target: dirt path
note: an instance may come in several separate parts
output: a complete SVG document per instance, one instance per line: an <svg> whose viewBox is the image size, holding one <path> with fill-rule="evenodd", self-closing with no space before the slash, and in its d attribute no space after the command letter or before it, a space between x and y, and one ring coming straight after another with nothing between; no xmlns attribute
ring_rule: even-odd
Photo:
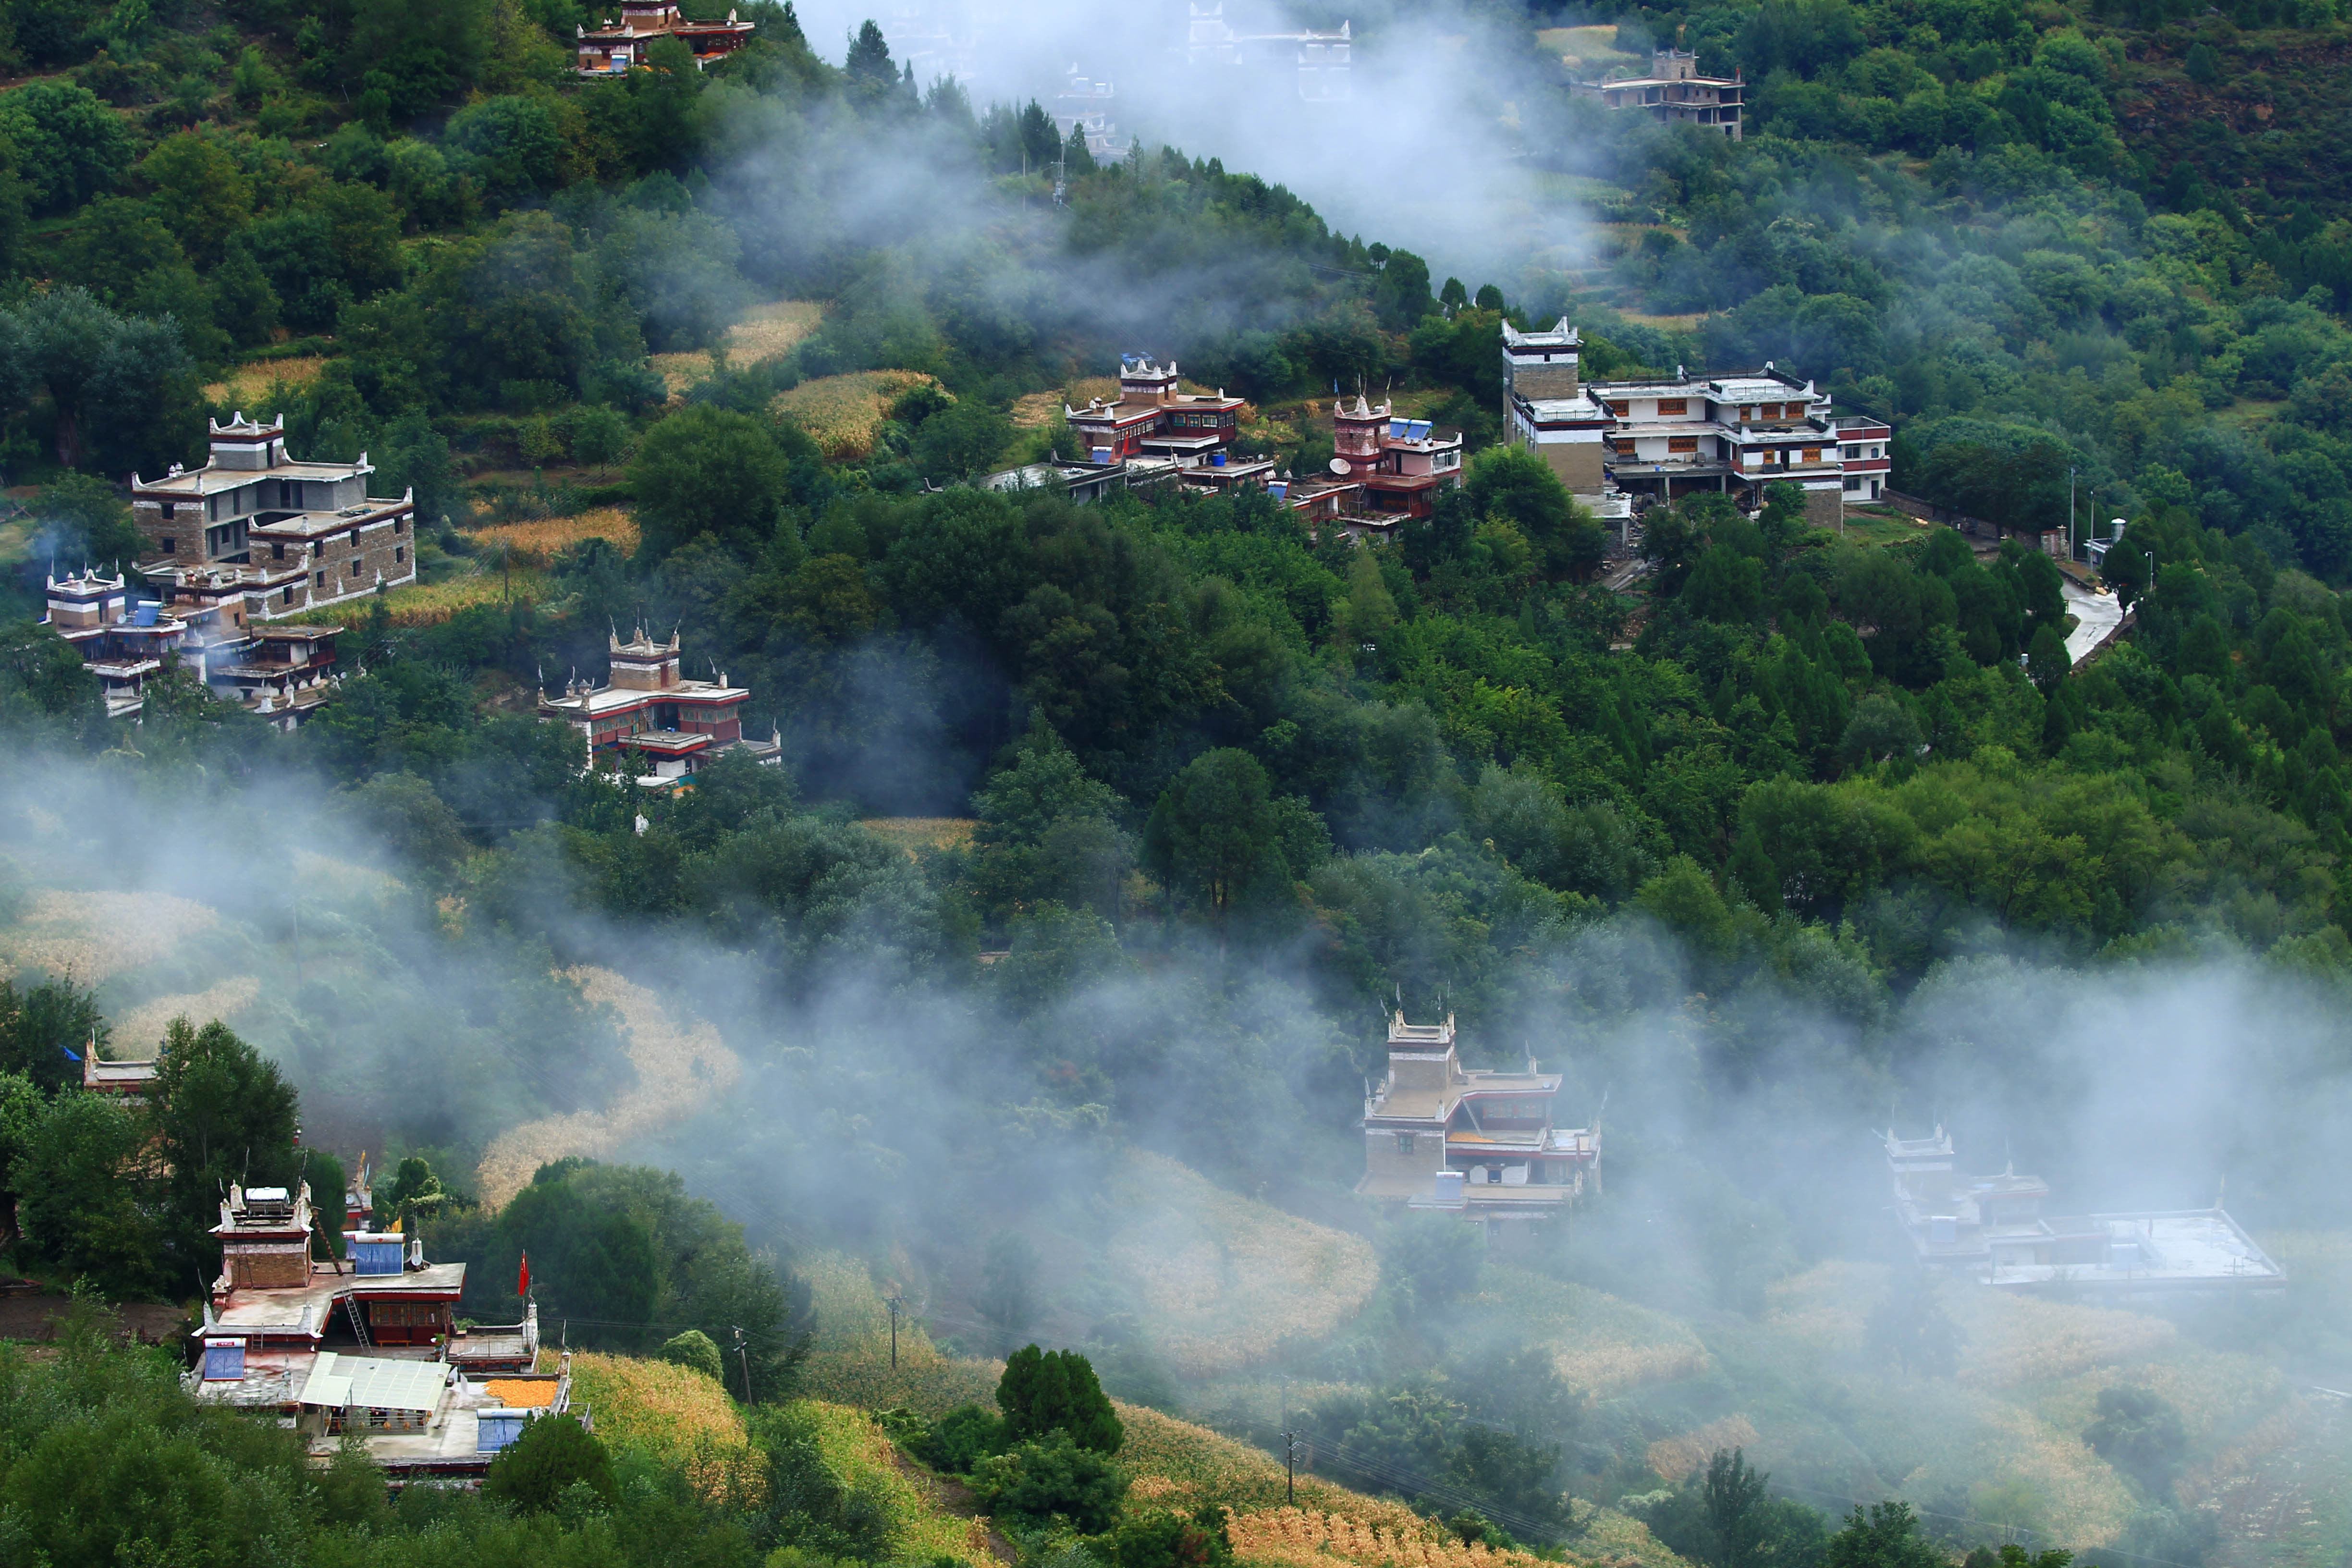
<svg viewBox="0 0 2352 1568"><path fill-rule="evenodd" d="M913 1462L893 1445L890 1458L898 1470L915 1485L925 1489L940 1510L958 1517L974 1520L982 1517L971 1489L961 1481L931 1473ZM985 1531L989 1551L1009 1568L1017 1562L1018 1553L1013 1543L992 1525Z"/></svg>
<svg viewBox="0 0 2352 1568"><path fill-rule="evenodd" d="M575 1112L524 1123L499 1136L486 1153L478 1171L478 1189L487 1205L500 1207L525 1185L541 1164L572 1155L607 1159L631 1140L681 1118L737 1085L742 1066L709 1023L684 1024L673 1018L654 993L604 969L584 967L567 972L590 1002L612 1006L622 1018L637 1083L602 1111Z"/></svg>

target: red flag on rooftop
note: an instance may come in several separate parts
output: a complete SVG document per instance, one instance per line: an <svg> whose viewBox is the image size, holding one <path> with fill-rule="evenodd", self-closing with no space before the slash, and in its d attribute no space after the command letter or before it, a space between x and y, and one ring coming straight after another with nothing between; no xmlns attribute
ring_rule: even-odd
<svg viewBox="0 0 2352 1568"><path fill-rule="evenodd" d="M517 1294L527 1297L530 1290L530 1272L527 1250L521 1255Z"/></svg>

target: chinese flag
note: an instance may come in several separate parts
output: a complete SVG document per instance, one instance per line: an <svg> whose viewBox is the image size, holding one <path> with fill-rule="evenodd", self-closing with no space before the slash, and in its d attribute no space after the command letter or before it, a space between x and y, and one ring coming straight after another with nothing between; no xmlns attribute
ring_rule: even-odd
<svg viewBox="0 0 2352 1568"><path fill-rule="evenodd" d="M530 1289L530 1272L527 1250L521 1256L518 1286L518 1295L528 1296Z"/></svg>

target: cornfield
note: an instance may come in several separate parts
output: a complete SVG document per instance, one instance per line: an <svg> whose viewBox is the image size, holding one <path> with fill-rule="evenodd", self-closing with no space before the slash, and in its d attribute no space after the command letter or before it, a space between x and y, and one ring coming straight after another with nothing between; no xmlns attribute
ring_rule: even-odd
<svg viewBox="0 0 2352 1568"><path fill-rule="evenodd" d="M160 1043L171 1020L183 1016L199 1021L216 1019L233 1021L258 999L261 984L254 975L238 975L219 982L201 993L159 996L119 1011L113 1020L112 1047L127 1058L146 1057Z"/></svg>
<svg viewBox="0 0 2352 1568"><path fill-rule="evenodd" d="M597 1434L613 1446L640 1447L683 1469L698 1491L707 1498L756 1505L765 1495L765 1462L751 1448L740 1414L718 1383L700 1373L670 1363L576 1352L572 1357L574 1399L590 1404Z"/></svg>
<svg viewBox="0 0 2352 1568"><path fill-rule="evenodd" d="M248 409L263 403L271 392L281 386L290 391L304 388L318 377L327 362L323 356L305 355L263 361L229 369L223 380L205 386L204 393L207 402Z"/></svg>
<svg viewBox="0 0 2352 1568"><path fill-rule="evenodd" d="M591 1005L611 1008L624 1023L635 1083L604 1110L572 1112L523 1123L501 1134L485 1152L476 1177L484 1204L498 1208L525 1186L541 1164L574 1154L604 1159L630 1139L654 1131L731 1089L741 1074L740 1062L708 1022L675 1020L655 994L604 969L582 966L564 973Z"/></svg>
<svg viewBox="0 0 2352 1568"><path fill-rule="evenodd" d="M1760 1435L1745 1415L1734 1415L1715 1421L1687 1433L1654 1441L1648 1446L1645 1457L1650 1468L1660 1477L1676 1484L1706 1466L1717 1451L1754 1448Z"/></svg>
<svg viewBox="0 0 2352 1568"><path fill-rule="evenodd" d="M170 955L186 938L215 929L221 923L216 910L175 896L153 891L133 894L44 889L34 893L16 928L0 936L0 951L16 968L36 968L92 984L117 973L140 970Z"/></svg>
<svg viewBox="0 0 2352 1568"><path fill-rule="evenodd" d="M1237 1515L1229 1520L1228 1533L1237 1558L1245 1563L1284 1564L1296 1568L1337 1568L1341 1563L1365 1568L1532 1568L1548 1561L1528 1552L1493 1550L1481 1543L1466 1544L1420 1521L1411 1530L1373 1527L1339 1514L1285 1506ZM1632 1568L1638 1557L1576 1557L1570 1562L1606 1563L1611 1568Z"/></svg>
<svg viewBox="0 0 2352 1568"><path fill-rule="evenodd" d="M1474 1310L1495 1330L1513 1334L1523 1342L1548 1346L1561 1377L1574 1385L1604 1394L1640 1385L1699 1375L1712 1364L1705 1347L1686 1323L1597 1290L1507 1267L1490 1267L1486 1275L1488 1288L1474 1300Z"/></svg>
<svg viewBox="0 0 2352 1568"><path fill-rule="evenodd" d="M749 364L763 363L781 358L818 329L824 309L821 302L786 300L756 305L728 330L728 349L730 359Z"/></svg>
<svg viewBox="0 0 2352 1568"><path fill-rule="evenodd" d="M908 390L919 384L938 385L936 378L918 372L889 370L863 372L812 379L777 395L771 407L779 415L796 422L830 458L861 458L869 454L891 405Z"/></svg>
<svg viewBox="0 0 2352 1568"><path fill-rule="evenodd" d="M818 1401L800 1401L793 1408L814 1423L818 1447L829 1467L847 1488L877 1490L887 1500L898 1536L894 1555L898 1561L934 1563L946 1557L982 1568L996 1568L984 1521L950 1513L942 1505L929 1479L903 1466L890 1439L867 1411Z"/></svg>
<svg viewBox="0 0 2352 1568"><path fill-rule="evenodd" d="M2179 1335L2168 1320L2127 1311L1979 1290L1956 1296L1951 1314L1966 1336L1958 1375L1963 1383L1994 1390L2072 1378L2092 1369L2139 1362L2173 1347Z"/></svg>
<svg viewBox="0 0 2352 1568"><path fill-rule="evenodd" d="M1108 1247L1108 1261L1131 1285L1138 1317L1171 1368L1185 1377L1211 1377L1266 1358L1286 1340L1321 1338L1359 1310L1378 1284L1378 1268L1369 1243L1223 1191L1177 1162L1139 1152L1131 1156L1109 1197L1129 1218Z"/></svg>
<svg viewBox="0 0 2352 1568"><path fill-rule="evenodd" d="M1118 1405L1126 1437L1118 1457L1145 1497L1184 1509L1220 1503L1238 1512L1281 1508L1285 1495L1285 1472L1280 1463L1254 1447L1149 1408ZM1320 1511L1396 1533L1411 1535L1427 1530L1426 1522L1402 1503L1363 1496L1315 1476L1297 1477L1298 1497Z"/></svg>
<svg viewBox="0 0 2352 1568"><path fill-rule="evenodd" d="M648 367L660 377L670 400L675 403L696 384L709 378L714 365L714 357L709 352L698 350L649 354L647 360Z"/></svg>
<svg viewBox="0 0 2352 1568"><path fill-rule="evenodd" d="M418 626L442 624L460 611L480 605L499 603L510 596L517 599L543 597L544 577L526 565L509 573L495 569L479 570L437 583L385 589L388 619L396 626ZM289 618L293 623L347 626L368 613L365 601L311 610Z"/></svg>
<svg viewBox="0 0 2352 1568"><path fill-rule="evenodd" d="M573 517L550 518L487 526L467 531L467 535L488 563L499 560L502 552L509 552L516 562L544 565L568 547L592 537L610 541L624 555L635 552L640 534L633 515L617 506L594 509Z"/></svg>
<svg viewBox="0 0 2352 1568"><path fill-rule="evenodd" d="M974 819L936 817L861 819L860 826L904 849L912 858L920 851L968 847L977 825Z"/></svg>
<svg viewBox="0 0 2352 1568"><path fill-rule="evenodd" d="M816 1337L812 1352L801 1369L800 1386L819 1398L873 1410L902 1406L937 1416L964 1402L992 1405L1002 1366L991 1363L952 1359L942 1354L911 1314L900 1321L898 1367L891 1367L888 1313L864 1261L839 1252L817 1252L794 1258L794 1270L811 1288Z"/></svg>

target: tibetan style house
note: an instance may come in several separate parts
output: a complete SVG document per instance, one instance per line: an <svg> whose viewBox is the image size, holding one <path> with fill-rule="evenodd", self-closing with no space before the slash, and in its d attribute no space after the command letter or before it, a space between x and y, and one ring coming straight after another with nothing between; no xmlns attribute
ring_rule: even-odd
<svg viewBox="0 0 2352 1568"><path fill-rule="evenodd" d="M1387 1077L1369 1091L1365 1103L1366 1172L1355 1190L1367 1196L1415 1209L1451 1213L1485 1225L1490 1242L1517 1239L1528 1225L1550 1217L1600 1181L1601 1138L1598 1128L1563 1128L1555 1124L1554 1105L1562 1079L1530 1062L1523 1072L1465 1068L1458 1058L1453 1018L1437 1025L1410 1026L1400 1012L1390 1020Z"/></svg>
<svg viewBox="0 0 2352 1568"><path fill-rule="evenodd" d="M607 16L596 28L576 27L576 73L593 79L625 76L630 69L649 67L648 49L659 38L674 37L688 47L698 70L745 46L756 26L730 11L724 21L696 21L685 16L673 0L623 0L618 16Z"/></svg>
<svg viewBox="0 0 2352 1568"><path fill-rule="evenodd" d="M540 1347L535 1303L518 1324L489 1328L460 1325L455 1316L467 1266L427 1262L419 1238L366 1227L341 1231L345 1257L322 1257L329 1217L315 1212L307 1182L291 1188L231 1185L213 1233L223 1247L222 1271L208 1289L186 1386L199 1400L276 1414L310 1437L312 1458L324 1462L345 1435L358 1436L392 1482L476 1480L529 1419L549 1413L587 1414L572 1406L568 1363L552 1374L537 1371Z"/></svg>
<svg viewBox="0 0 2352 1568"><path fill-rule="evenodd" d="M575 678L559 698L541 697L540 716L571 724L589 743L592 765L603 763L633 770L642 784L672 787L721 753L740 752L767 766L781 763L781 734L761 742L743 736L742 710L752 693L730 684L722 671L712 680L688 679L681 672L682 657L677 633L664 644L639 628L625 644L614 633L609 643L610 674L606 684L598 687Z"/></svg>
<svg viewBox="0 0 2352 1568"><path fill-rule="evenodd" d="M2048 1216L2042 1212L2052 1190L2041 1177L2005 1170L1997 1175L1969 1178L1957 1173L1953 1139L1940 1125L1929 1138L1902 1139L1888 1131L1882 1138L1899 1226L1917 1263L2019 1293L2071 1291L2134 1299L2219 1289L2276 1290L2286 1283L2284 1271L2222 1208Z"/></svg>
<svg viewBox="0 0 2352 1568"><path fill-rule="evenodd" d="M139 573L174 601L214 604L234 597L238 625L283 617L416 580L413 493L395 499L369 497L366 481L375 471L363 452L356 463L297 460L288 453L282 420L247 420L240 411L227 424L210 423L210 459L199 469L174 468L153 481L131 476L133 518L150 555L139 563Z"/></svg>

